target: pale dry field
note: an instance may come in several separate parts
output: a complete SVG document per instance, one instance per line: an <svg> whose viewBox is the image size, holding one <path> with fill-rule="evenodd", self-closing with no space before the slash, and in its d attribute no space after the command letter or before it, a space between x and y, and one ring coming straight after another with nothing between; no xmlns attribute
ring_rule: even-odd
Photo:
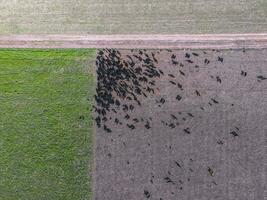
<svg viewBox="0 0 267 200"><path fill-rule="evenodd" d="M8 0L10 1L0 0L0 34L64 34L144 34L151 33L163 34L184 33L188 34L203 33L258 33L267 31L267 1L263 0L253 0L249 1L241 0L178 0L180 1L172 0L165 1L159 0L149 0L145 1L137 0L100 0L96 1L90 0L78 0L74 1L68 0L53 0L52 2L47 0Z"/></svg>

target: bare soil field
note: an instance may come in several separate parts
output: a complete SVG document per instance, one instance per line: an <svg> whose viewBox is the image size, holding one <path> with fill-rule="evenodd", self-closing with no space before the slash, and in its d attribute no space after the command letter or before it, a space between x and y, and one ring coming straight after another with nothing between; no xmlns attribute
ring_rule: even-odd
<svg viewBox="0 0 267 200"><path fill-rule="evenodd" d="M267 126L267 53L266 49L246 50L153 50L137 49L127 50L106 49L98 51L96 63L97 84L95 100L95 154L93 200L138 200L142 199L175 200L179 199L202 200L212 199L225 200L245 200L264 199L265 171L264 164L265 160L265 141Z"/></svg>

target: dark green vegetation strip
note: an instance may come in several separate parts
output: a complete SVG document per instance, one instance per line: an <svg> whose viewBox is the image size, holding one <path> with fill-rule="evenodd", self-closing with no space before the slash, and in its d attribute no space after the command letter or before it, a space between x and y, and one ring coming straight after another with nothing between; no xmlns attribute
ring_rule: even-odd
<svg viewBox="0 0 267 200"><path fill-rule="evenodd" d="M95 50L0 50L0 199L11 200L43 200L84 200L91 199L90 182L90 161L92 157L92 127L91 112L94 88L94 80L92 72L93 62L95 55Z"/></svg>

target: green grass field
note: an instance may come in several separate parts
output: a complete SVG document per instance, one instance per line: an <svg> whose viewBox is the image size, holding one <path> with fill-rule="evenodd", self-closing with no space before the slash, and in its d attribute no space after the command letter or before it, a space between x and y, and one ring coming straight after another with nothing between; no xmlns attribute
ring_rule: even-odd
<svg viewBox="0 0 267 200"><path fill-rule="evenodd" d="M92 126L91 111L94 89L94 80L92 70L94 64L95 50L0 50L0 199L7 200L84 200L91 199L90 180L90 165L92 154Z"/></svg>

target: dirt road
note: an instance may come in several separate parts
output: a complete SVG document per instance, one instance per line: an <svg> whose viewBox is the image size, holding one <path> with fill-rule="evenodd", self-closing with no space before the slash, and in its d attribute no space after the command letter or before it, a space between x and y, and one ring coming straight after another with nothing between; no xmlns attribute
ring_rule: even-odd
<svg viewBox="0 0 267 200"><path fill-rule="evenodd" d="M267 34L211 34L205 35L202 35L4 35L0 36L0 48L122 48L126 49L133 48L158 48L181 49L187 48L198 49L244 49L242 48L251 49L257 48L259 49L267 47Z"/></svg>

